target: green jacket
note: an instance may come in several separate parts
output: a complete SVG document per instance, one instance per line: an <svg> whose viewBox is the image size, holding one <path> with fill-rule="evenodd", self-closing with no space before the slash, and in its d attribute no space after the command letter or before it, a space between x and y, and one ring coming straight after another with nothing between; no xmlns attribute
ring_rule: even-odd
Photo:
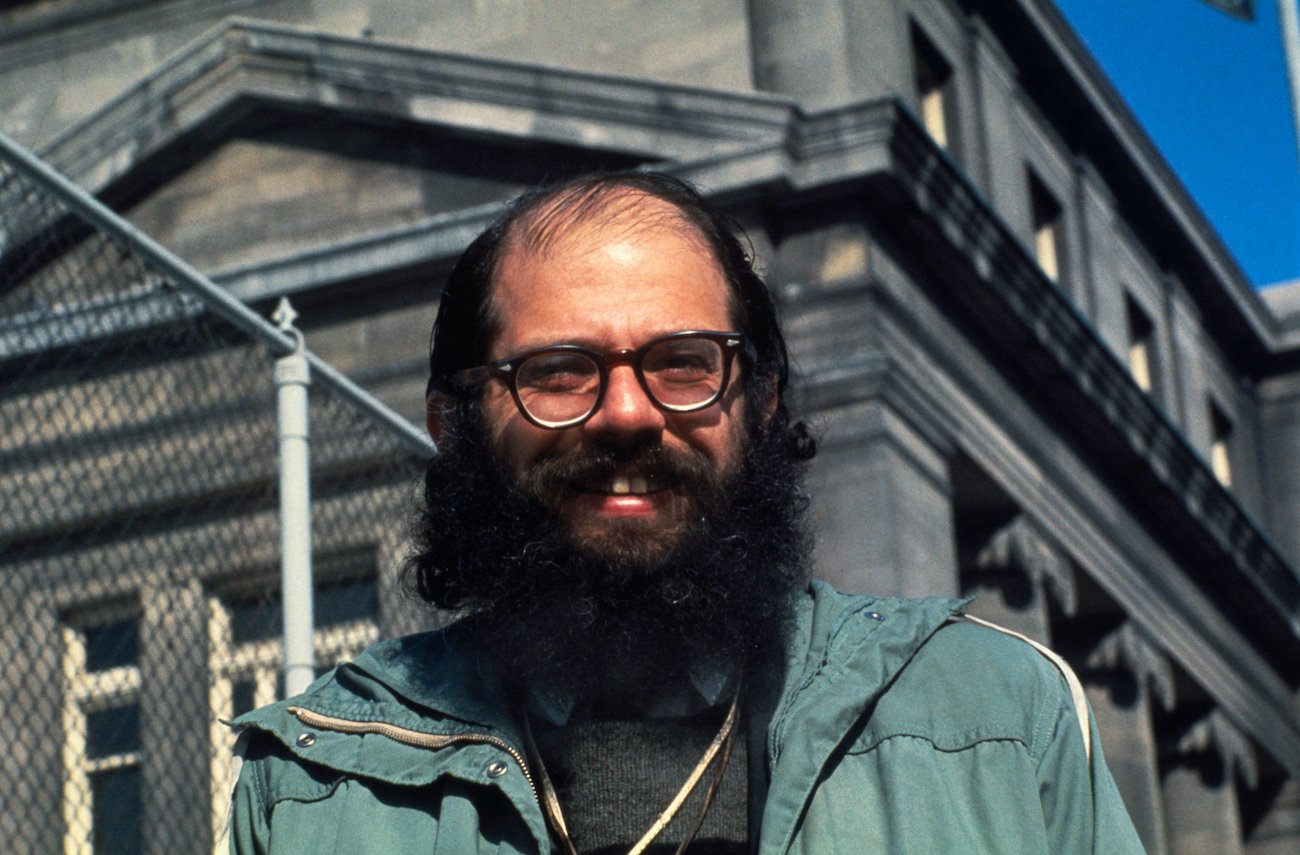
<svg viewBox="0 0 1300 855"><path fill-rule="evenodd" d="M766 745L751 740L751 765L763 751L769 775L761 807L759 853L826 853L996 853L1073 855L1141 853L1142 849L1101 755L1094 729L1092 762L1088 761L1070 693L1060 671L1025 642L951 617L962 603L940 599L908 600L848 596L816 582L802 601L785 665L765 714ZM230 851L243 853L549 853L552 847L500 681L478 658L462 648L455 629L382 643L317 681L305 694L239 717L243 765L233 794Z"/></svg>

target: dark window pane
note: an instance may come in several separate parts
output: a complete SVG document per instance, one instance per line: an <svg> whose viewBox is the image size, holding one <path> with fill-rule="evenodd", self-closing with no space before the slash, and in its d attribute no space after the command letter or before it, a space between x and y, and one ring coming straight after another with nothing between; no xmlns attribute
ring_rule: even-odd
<svg viewBox="0 0 1300 855"><path fill-rule="evenodd" d="M372 619L378 614L378 592L375 578L371 576L333 581L317 587L313 606L315 626L326 627L355 620ZM282 633L282 607L279 592L267 592L262 599L231 602L231 619L232 639L235 644L278 638Z"/></svg>
<svg viewBox="0 0 1300 855"><path fill-rule="evenodd" d="M136 665L139 660L139 646L138 619L131 618L122 621L90 627L84 630L87 670L93 672L102 671L117 667Z"/></svg>
<svg viewBox="0 0 1300 855"><path fill-rule="evenodd" d="M231 627L233 640L235 644L276 638L282 634L282 609L278 593L260 600L239 602L232 604Z"/></svg>
<svg viewBox="0 0 1300 855"><path fill-rule="evenodd" d="M378 595L375 577L362 577L333 582L317 588L314 606L314 617L316 626L325 627L351 621L376 618L378 611Z"/></svg>
<svg viewBox="0 0 1300 855"><path fill-rule="evenodd" d="M143 851L140 828L141 804L140 786L141 776L139 767L128 767L92 773L90 777L93 809L93 852L117 855L136 855Z"/></svg>
<svg viewBox="0 0 1300 855"><path fill-rule="evenodd" d="M232 686L232 715L237 716L254 709L255 683L251 680L236 681Z"/></svg>
<svg viewBox="0 0 1300 855"><path fill-rule="evenodd" d="M140 744L140 711L138 703L121 706L94 711L87 713L87 756L92 759L101 758L139 750Z"/></svg>

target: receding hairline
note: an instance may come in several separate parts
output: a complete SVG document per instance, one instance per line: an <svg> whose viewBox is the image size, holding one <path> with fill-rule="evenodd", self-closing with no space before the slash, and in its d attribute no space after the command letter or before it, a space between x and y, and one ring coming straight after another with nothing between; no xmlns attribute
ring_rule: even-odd
<svg viewBox="0 0 1300 855"><path fill-rule="evenodd" d="M622 237L669 227L695 242L711 256L716 256L702 229L681 206L650 191L633 185L615 184L568 188L542 201L510 225L503 238L501 258L518 249L544 258L573 235L590 230L616 230ZM713 259L721 267L721 259Z"/></svg>
<svg viewBox="0 0 1300 855"><path fill-rule="evenodd" d="M686 209L668 199L635 185L615 183L606 185L568 188L544 200L509 224L502 238L500 250L488 275L487 324L491 338L499 333L501 318L495 297L499 274L506 261L517 253L544 258L561 249L569 240L599 232L611 237L631 237L661 229L668 229L691 241L718 269L726 286L728 312L734 321L738 318L739 300L726 272L726 267L700 225L693 220Z"/></svg>

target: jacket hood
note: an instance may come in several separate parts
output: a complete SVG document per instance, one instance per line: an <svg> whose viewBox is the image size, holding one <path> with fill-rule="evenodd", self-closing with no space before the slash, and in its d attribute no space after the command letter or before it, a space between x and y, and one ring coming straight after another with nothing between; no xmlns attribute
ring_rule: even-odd
<svg viewBox="0 0 1300 855"><path fill-rule="evenodd" d="M509 707L504 686L488 659L463 642L463 634L454 627L382 642L364 651L352 662L340 664L313 682L303 693L239 716L230 725L238 730L255 729L273 736L286 750L304 760L341 772L406 785L428 784L446 771L443 762L458 751L429 751L380 734L364 735L313 729L304 724L302 712L358 724L380 724L433 738L448 737L453 741L478 736L498 739L512 746L522 746L522 738ZM299 737L307 730L313 730L311 744L301 745Z"/></svg>

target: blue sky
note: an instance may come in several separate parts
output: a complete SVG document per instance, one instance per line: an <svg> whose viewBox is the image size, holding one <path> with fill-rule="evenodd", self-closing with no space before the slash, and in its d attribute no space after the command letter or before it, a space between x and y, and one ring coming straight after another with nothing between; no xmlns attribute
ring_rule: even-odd
<svg viewBox="0 0 1300 855"><path fill-rule="evenodd" d="M1258 0L1255 23L1244 23L1196 0L1056 0L1059 7L1112 80L1256 287L1300 278L1300 175L1275 0Z"/></svg>

